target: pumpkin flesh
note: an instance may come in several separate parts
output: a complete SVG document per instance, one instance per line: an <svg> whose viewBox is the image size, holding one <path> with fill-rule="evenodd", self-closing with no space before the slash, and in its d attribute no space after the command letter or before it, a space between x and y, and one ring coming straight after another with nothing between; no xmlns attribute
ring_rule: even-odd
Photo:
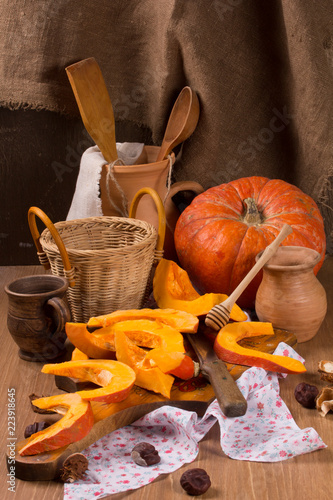
<svg viewBox="0 0 333 500"><path fill-rule="evenodd" d="M172 309L154 309L144 308L146 309L124 310L120 310L104 315L90 318L87 324L88 329L94 329L109 326L121 321L145 319L150 320L157 320L174 328L180 332L189 333L194 333L198 330L199 321L197 317L189 313Z"/></svg>
<svg viewBox="0 0 333 500"><path fill-rule="evenodd" d="M193 378L198 370L197 371L196 365L198 364L194 362L191 357L182 352L167 352L160 348L156 348L158 349L153 349L147 353L146 358L148 359L152 359L161 370L164 374L165 373L172 375L181 379L186 380Z"/></svg>
<svg viewBox="0 0 333 500"><path fill-rule="evenodd" d="M110 403L123 401L129 394L135 382L135 373L128 365L118 361L108 360L96 360L91 359L87 360L82 360L51 364L47 364L42 368L42 372L56 375L72 377L84 381L89 381L103 387L95 389L78 391L77 393L83 400Z"/></svg>
<svg viewBox="0 0 333 500"><path fill-rule="evenodd" d="M118 360L130 366L134 371L136 375L135 385L136 385L147 390L162 394L166 398L170 399L171 388L173 384L174 378L170 375L163 373L158 367L154 361L146 357L147 352L135 344L128 338L124 332L120 331L115 333L116 354Z"/></svg>
<svg viewBox="0 0 333 500"><path fill-rule="evenodd" d="M21 456L35 455L44 452L55 450L80 440L88 434L93 426L94 422L93 412L89 401L84 401L77 393L72 394L65 394L36 399L32 401L33 405L41 409L51 409L56 412L64 415L60 420L43 430L33 434L26 440L24 445L18 451Z"/></svg>
<svg viewBox="0 0 333 500"><path fill-rule="evenodd" d="M65 326L65 331L68 339L78 350L82 352L90 358L99 359L108 359L115 360L115 352L112 345L111 346L92 335L87 329L87 325L85 323L81 323L67 322Z"/></svg>
<svg viewBox="0 0 333 500"><path fill-rule="evenodd" d="M124 331L129 338L137 345L150 348L163 347L167 350L172 350L181 351L184 349L183 336L179 331L172 327L157 320L137 319L139 320L130 320L120 321L110 326L103 327L90 334L84 323L66 323L66 333L69 340L90 358L101 359L115 359L115 332L120 331Z"/></svg>
<svg viewBox="0 0 333 500"><path fill-rule="evenodd" d="M240 346L237 342L244 338L253 337L263 335L274 335L274 330L271 323L259 322L243 322L239 323L229 323L219 331L215 339L214 345L214 349L218 357L224 361L230 363L248 366L255 366L263 368L268 371L291 374L300 373L304 373L306 370L303 364L298 360L289 357L270 354Z"/></svg>
<svg viewBox="0 0 333 500"><path fill-rule="evenodd" d="M315 201L295 186L278 179L271 180L263 177L247 177L211 188L198 195L182 213L177 222L174 235L176 251L182 268L186 270L196 289L203 293L223 293L230 295L254 265L256 255L275 239L285 223L290 225L294 231L282 243L282 245L303 246L315 249L321 254L321 260L314 269L316 274L320 268L325 257L326 243L323 220ZM261 271L252 281L239 299L238 304L244 308L254 309L255 295L262 277Z"/></svg>
<svg viewBox="0 0 333 500"><path fill-rule="evenodd" d="M221 293L207 293L201 296L194 288L189 278L188 273L179 266L176 262L165 259L161 259L156 268L153 281L153 290L154 298L159 308L173 308L179 310L188 312L196 316L201 316L205 315L216 305L226 300L228 296ZM235 321L245 321L247 317L237 304L234 304L230 313L230 318Z"/></svg>

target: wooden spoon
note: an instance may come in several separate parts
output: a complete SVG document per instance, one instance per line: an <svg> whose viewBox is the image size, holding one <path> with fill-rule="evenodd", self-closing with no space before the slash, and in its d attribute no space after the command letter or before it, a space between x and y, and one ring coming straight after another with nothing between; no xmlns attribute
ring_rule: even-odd
<svg viewBox="0 0 333 500"><path fill-rule="evenodd" d="M78 105L83 122L86 129L89 134L99 148L105 159L108 163L112 163L118 158L116 146L114 117L112 105L101 70L97 62L94 58L88 58L71 65L65 68Z"/></svg>
<svg viewBox="0 0 333 500"><path fill-rule="evenodd" d="M161 161L166 158L173 148L188 138L194 131L198 122L200 112L199 101L197 95L190 87L186 86L181 91L174 105L169 118L164 136L160 150L156 161Z"/></svg>
<svg viewBox="0 0 333 500"><path fill-rule="evenodd" d="M239 297L252 280L265 264L276 252L280 244L293 230L288 224L284 224L279 234L266 248L256 263L227 299L220 304L213 307L206 316L205 323L208 326L216 330L220 329L228 323L230 316L230 312L233 306Z"/></svg>

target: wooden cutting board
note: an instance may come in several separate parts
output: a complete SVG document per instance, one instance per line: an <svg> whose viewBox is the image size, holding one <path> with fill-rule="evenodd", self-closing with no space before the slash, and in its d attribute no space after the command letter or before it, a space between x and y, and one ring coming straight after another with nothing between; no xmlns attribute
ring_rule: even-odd
<svg viewBox="0 0 333 500"><path fill-rule="evenodd" d="M32 456L21 457L17 451L25 445L27 440L19 441L16 446L15 467L16 477L25 480L51 480L57 478L64 461L69 455L83 450L105 435L117 429L130 424L150 412L164 405L174 406L187 410L197 412L201 417L214 397L213 389L207 380L201 375L188 381L176 380L172 388L170 401L162 396L135 386L126 400L119 403L108 404L92 402L92 406L95 419L95 423L89 434L82 440L57 450ZM268 353L272 353L280 342L284 342L291 346L296 346L296 337L290 332L283 330L275 329L275 336L264 336L248 339L244 339L240 342L242 346ZM70 378L56 376L56 384L59 389L73 392L82 388L82 383ZM236 381L248 367L240 365L233 365L226 363L227 368ZM200 333L212 338L217 334L202 325ZM194 353L189 352L194 358Z"/></svg>

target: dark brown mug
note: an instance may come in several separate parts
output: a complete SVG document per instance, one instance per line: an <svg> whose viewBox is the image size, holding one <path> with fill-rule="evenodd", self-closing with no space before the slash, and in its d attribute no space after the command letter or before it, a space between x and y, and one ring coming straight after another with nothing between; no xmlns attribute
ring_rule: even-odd
<svg viewBox="0 0 333 500"><path fill-rule="evenodd" d="M30 361L48 361L59 357L66 352L64 344L66 339L65 328L65 323L71 319L70 311L66 302L63 298L68 288L68 283L66 279L55 275L34 275L20 278L5 286L5 291L8 296L8 304L7 327L13 339L19 347L19 356L23 359Z"/></svg>

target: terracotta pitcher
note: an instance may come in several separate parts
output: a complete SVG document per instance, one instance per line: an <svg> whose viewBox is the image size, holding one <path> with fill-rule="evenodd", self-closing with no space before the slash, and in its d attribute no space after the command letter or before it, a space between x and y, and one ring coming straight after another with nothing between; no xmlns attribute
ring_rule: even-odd
<svg viewBox="0 0 333 500"><path fill-rule="evenodd" d="M178 182L170 186L171 171L175 160L174 154L169 158L156 162L160 148L155 146L144 146L144 153L145 163L132 165L115 164L112 168L108 165L103 166L100 184L103 215L111 216L125 216L128 211L131 202L138 190L144 187L151 187L159 194L164 204L167 224L165 237L164 256L169 259L175 259L176 255L173 240L173 236L175 225L180 214L171 199L177 192L187 190L198 194L204 191L201 185L193 181ZM155 204L151 198L147 196L141 202L136 215L138 219L147 221L158 229L158 216Z"/></svg>
<svg viewBox="0 0 333 500"><path fill-rule="evenodd" d="M304 342L313 338L319 329L327 310L326 291L314 274L313 269L321 257L319 253L309 248L294 246L281 246L263 268L263 278L256 294L255 307L257 315L260 321L271 322L275 327L288 330L295 334L298 342ZM257 259L261 256L260 252Z"/></svg>

